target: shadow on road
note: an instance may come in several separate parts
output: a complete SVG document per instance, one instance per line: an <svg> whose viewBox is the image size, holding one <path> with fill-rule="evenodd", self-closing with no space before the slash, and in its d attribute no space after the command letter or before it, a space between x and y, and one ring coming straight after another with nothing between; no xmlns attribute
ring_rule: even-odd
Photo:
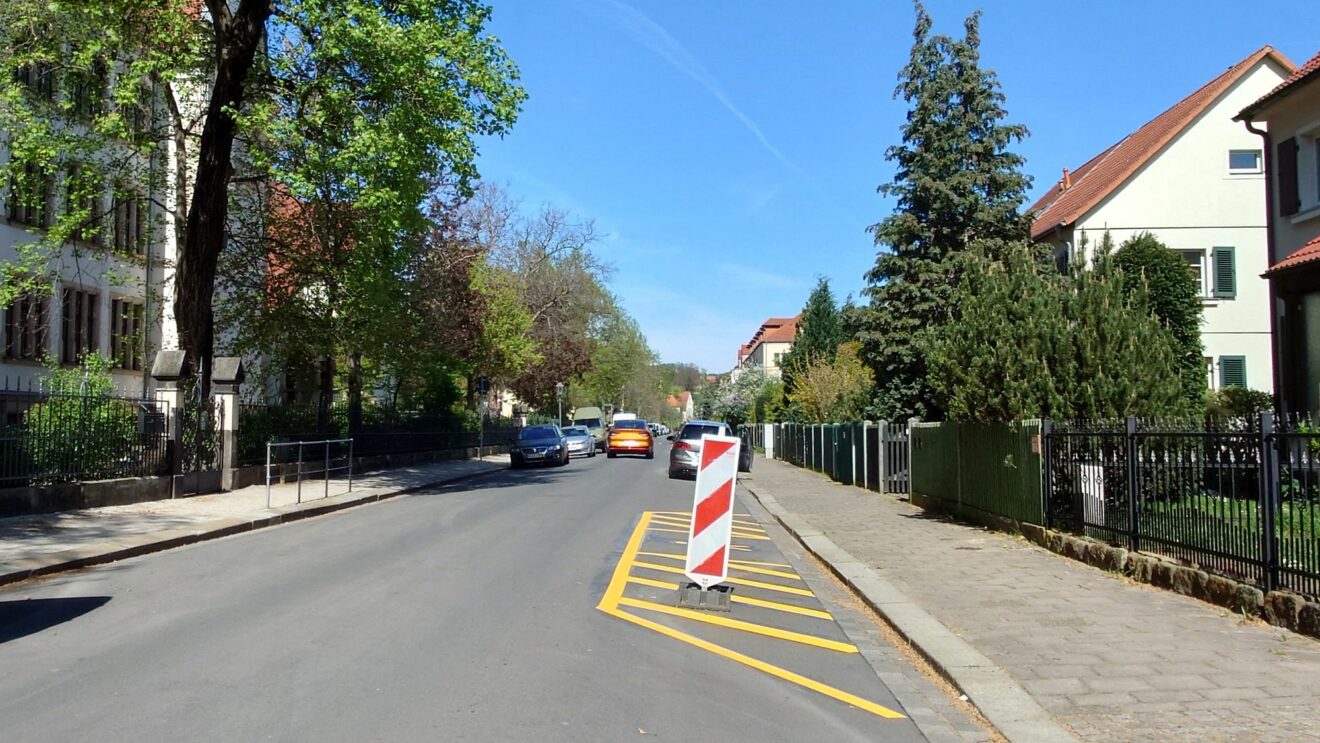
<svg viewBox="0 0 1320 743"><path fill-rule="evenodd" d="M36 633L71 620L97 609L109 601L110 596L93 596L88 597L33 599L10 601L0 601L0 644L28 635Z"/></svg>

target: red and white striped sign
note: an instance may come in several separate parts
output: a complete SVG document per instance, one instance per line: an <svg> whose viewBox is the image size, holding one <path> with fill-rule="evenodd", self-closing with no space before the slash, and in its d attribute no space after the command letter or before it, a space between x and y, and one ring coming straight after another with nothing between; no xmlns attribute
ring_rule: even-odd
<svg viewBox="0 0 1320 743"><path fill-rule="evenodd" d="M727 577L728 559L733 520L733 498L741 440L736 437L703 435L701 457L696 479L694 503L688 540L685 573L694 582L706 589L724 582Z"/></svg>

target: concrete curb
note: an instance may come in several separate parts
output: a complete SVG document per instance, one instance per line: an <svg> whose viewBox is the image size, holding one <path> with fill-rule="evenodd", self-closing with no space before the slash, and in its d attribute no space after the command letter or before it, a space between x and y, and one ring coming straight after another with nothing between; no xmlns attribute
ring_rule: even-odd
<svg viewBox="0 0 1320 743"><path fill-rule="evenodd" d="M226 518L203 523L194 528L185 528L147 534L130 535L119 539L87 545L22 560L13 566L5 566L5 572L0 574L0 586L20 582L28 579L81 569L264 528L298 521L376 502L426 489L445 485L503 470L504 466L493 466L481 471L463 473L393 490L383 490L329 503L306 504L276 509L271 515L254 518Z"/></svg>
<svg viewBox="0 0 1320 743"><path fill-rule="evenodd" d="M762 483L749 482L744 486L780 524L843 581L974 705L996 730L1009 740L1036 743L1076 743L1077 738L1049 716L1045 709L1003 669L955 634L894 586L839 546L800 516L784 509Z"/></svg>

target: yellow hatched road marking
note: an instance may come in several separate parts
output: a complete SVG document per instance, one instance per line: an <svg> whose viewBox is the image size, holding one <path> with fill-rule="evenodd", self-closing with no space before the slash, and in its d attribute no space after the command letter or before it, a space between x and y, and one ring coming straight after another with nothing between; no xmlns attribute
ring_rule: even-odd
<svg viewBox="0 0 1320 743"><path fill-rule="evenodd" d="M795 573L790 573L747 565L731 559L729 563L730 567L747 572L785 578L801 582L803 580ZM642 551L638 555L674 559L686 563L686 555Z"/></svg>
<svg viewBox="0 0 1320 743"><path fill-rule="evenodd" d="M731 598L731 602L822 619L831 620L832 616L828 612L804 607L759 599L734 594ZM676 590L680 588L678 584L630 575L627 582L658 588Z"/></svg>
<svg viewBox="0 0 1320 743"><path fill-rule="evenodd" d="M682 519L666 517L662 517L654 519L654 523L672 526L690 528L690 519ZM741 520L733 520L734 528L753 533L766 533L760 525L753 522L739 521Z"/></svg>
<svg viewBox="0 0 1320 743"><path fill-rule="evenodd" d="M761 541L770 541L770 537L758 535L741 533L735 530L732 535L734 538L747 539ZM653 526L648 527L648 529L655 532L676 533L687 535L689 534L689 530L672 529Z"/></svg>
<svg viewBox="0 0 1320 743"><path fill-rule="evenodd" d="M619 599L619 605L657 612L732 629L845 653L858 653L857 647L851 644L817 637L805 634L733 619L719 615L651 602L624 596Z"/></svg>
<svg viewBox="0 0 1320 743"><path fill-rule="evenodd" d="M732 584L804 596L815 596L810 590L746 579L728 578L725 582ZM676 574L685 575L685 571L680 568L645 562L634 562L634 566Z"/></svg>
<svg viewBox="0 0 1320 743"><path fill-rule="evenodd" d="M750 547L739 545L730 545L730 550L735 551L750 552L755 550ZM681 540L674 540L674 544L686 546L688 542ZM786 565L782 567L792 567Z"/></svg>
<svg viewBox="0 0 1320 743"><path fill-rule="evenodd" d="M629 572L645 535L651 516L651 512L645 512L625 548L608 587L597 608L607 614L755 669L887 719L905 719L901 713L842 690L716 644L621 610L618 604L629 577Z"/></svg>

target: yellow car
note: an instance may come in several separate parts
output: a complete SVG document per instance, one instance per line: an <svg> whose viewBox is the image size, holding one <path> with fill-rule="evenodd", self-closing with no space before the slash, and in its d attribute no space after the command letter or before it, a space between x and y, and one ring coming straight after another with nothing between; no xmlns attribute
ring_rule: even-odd
<svg viewBox="0 0 1320 743"><path fill-rule="evenodd" d="M606 447L607 457L613 458L621 454L643 455L648 459L652 459L654 455L654 441L651 433L645 421L639 419L616 421L607 436Z"/></svg>

